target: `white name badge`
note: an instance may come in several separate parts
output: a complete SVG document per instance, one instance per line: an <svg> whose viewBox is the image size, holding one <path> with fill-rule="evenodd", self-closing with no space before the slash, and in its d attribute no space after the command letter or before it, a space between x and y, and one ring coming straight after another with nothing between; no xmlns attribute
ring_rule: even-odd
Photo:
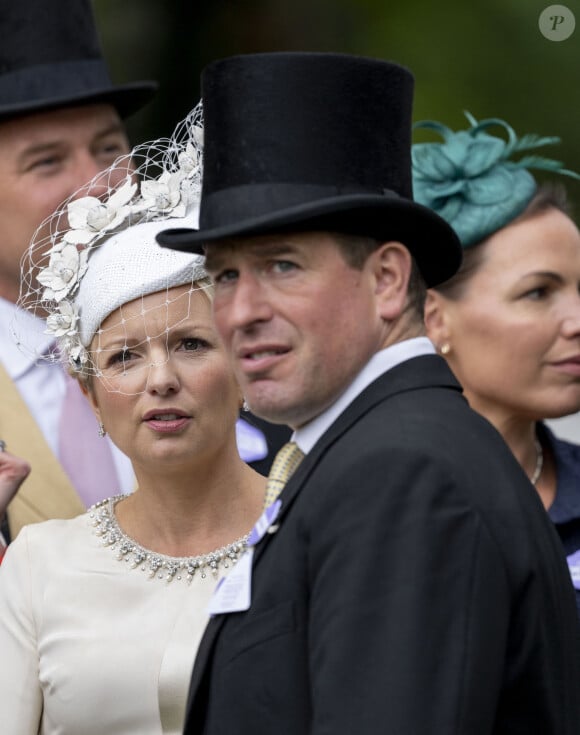
<svg viewBox="0 0 580 735"><path fill-rule="evenodd" d="M251 602L251 582L252 570L253 548L249 547L242 555L226 577L222 578L216 588L208 606L208 612L210 616L245 611L249 609Z"/></svg>
<svg viewBox="0 0 580 735"><path fill-rule="evenodd" d="M266 533L275 531L277 527L272 525L278 516L282 502L278 499L262 513L249 535L246 550L226 577L221 578L218 583L207 609L210 616L245 611L249 609L251 604L251 590L252 566L254 547L262 539Z"/></svg>

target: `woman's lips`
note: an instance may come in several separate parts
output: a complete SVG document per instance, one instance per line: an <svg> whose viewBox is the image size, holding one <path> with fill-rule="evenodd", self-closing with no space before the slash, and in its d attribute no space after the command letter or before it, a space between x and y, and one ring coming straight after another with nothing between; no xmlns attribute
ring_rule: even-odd
<svg viewBox="0 0 580 735"><path fill-rule="evenodd" d="M580 377L580 356L577 356L569 358L556 362L552 363L552 366L559 371L574 376Z"/></svg>
<svg viewBox="0 0 580 735"><path fill-rule="evenodd" d="M150 411L144 416L144 421L151 429L160 433L174 433L182 430L190 421L191 417L180 411Z"/></svg>

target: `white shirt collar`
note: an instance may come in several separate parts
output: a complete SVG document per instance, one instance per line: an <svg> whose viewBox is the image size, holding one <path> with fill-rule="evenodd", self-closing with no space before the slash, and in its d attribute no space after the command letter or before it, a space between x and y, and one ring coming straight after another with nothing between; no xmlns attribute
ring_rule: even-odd
<svg viewBox="0 0 580 735"><path fill-rule="evenodd" d="M16 380L34 366L39 356L46 352L53 341L52 337L44 333L46 329L46 324L44 320L31 314L5 299L0 297L0 353L3 364L12 380ZM22 338L23 344L20 348L18 344L18 338Z"/></svg>
<svg viewBox="0 0 580 735"><path fill-rule="evenodd" d="M422 355L435 354L434 344L426 337L417 337L397 343L374 354L348 387L329 408L310 422L295 431L292 438L306 455L320 438L341 414L367 386L384 373L401 363L411 358Z"/></svg>

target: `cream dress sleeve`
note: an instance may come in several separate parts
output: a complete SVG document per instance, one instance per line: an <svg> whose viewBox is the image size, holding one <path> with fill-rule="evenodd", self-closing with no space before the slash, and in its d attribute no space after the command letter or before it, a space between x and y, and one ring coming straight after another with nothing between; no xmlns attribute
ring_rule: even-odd
<svg viewBox="0 0 580 735"><path fill-rule="evenodd" d="M30 567L28 558L27 529L24 529L8 550L0 570L0 717L2 732L8 735L38 735L42 708L42 693L39 682L38 653L35 622L32 608Z"/></svg>

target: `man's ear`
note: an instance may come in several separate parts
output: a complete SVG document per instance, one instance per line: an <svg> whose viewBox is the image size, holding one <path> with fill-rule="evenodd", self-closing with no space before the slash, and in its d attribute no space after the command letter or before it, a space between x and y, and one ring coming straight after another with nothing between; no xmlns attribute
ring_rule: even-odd
<svg viewBox="0 0 580 735"><path fill-rule="evenodd" d="M424 319L427 336L429 337L439 351L443 345L448 344L450 337L449 321L446 306L446 299L437 290L429 289L426 295L424 314Z"/></svg>
<svg viewBox="0 0 580 735"><path fill-rule="evenodd" d="M371 255L373 272L375 280L375 291L379 313L382 319L386 321L392 321L398 318L404 312L407 299L407 292L412 266L411 254L403 244L394 241L381 244Z"/></svg>

